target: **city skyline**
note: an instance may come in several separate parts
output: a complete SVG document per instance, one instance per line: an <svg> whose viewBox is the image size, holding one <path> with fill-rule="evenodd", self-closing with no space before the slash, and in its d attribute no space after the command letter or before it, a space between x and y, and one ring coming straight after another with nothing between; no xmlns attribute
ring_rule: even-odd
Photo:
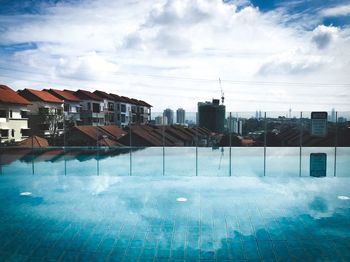
<svg viewBox="0 0 350 262"><path fill-rule="evenodd" d="M350 110L350 94L348 70L350 44L349 43L350 5L340 1L296 1L266 2L256 1L160 0L150 2L140 1L58 1L42 0L34 3L30 1L8 1L3 4L0 13L1 28L0 47L0 82L15 89L31 88L38 89L48 88L100 90L127 96L136 96L153 104L156 112L168 107L176 108L179 104L188 112L195 111L196 105L192 100L203 101L222 96L218 79L221 78L227 111L288 110L291 105L295 111L306 110L328 110L335 107L340 111ZM200 30L206 28L205 34Z"/></svg>

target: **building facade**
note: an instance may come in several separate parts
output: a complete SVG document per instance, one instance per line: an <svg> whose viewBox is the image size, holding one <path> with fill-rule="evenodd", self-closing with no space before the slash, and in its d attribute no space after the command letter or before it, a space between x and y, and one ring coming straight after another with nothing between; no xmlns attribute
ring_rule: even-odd
<svg viewBox="0 0 350 262"><path fill-rule="evenodd" d="M181 108L179 108L178 110L177 108L176 115L176 123L179 124L183 124L181 125L185 124L185 110Z"/></svg>
<svg viewBox="0 0 350 262"><path fill-rule="evenodd" d="M83 125L85 125L100 126L105 124L105 120L104 103L102 98L91 92L84 90L79 90L75 92L74 91L74 95L78 97L81 101L80 103L81 107L80 115L82 122Z"/></svg>
<svg viewBox="0 0 350 262"><path fill-rule="evenodd" d="M56 97L62 100L64 104L63 108L64 114L64 121L65 119L66 126L72 126L81 125L82 123L80 116L81 105L80 104L81 100L76 96L75 96L73 91L66 90L48 89L47 90L43 90L50 93Z"/></svg>
<svg viewBox="0 0 350 262"><path fill-rule="evenodd" d="M203 127L208 129L214 132L221 133L225 132L224 131L225 117L225 107L224 105L220 105L220 100L218 99L213 99L212 102L199 102L198 105L198 122L200 127Z"/></svg>
<svg viewBox="0 0 350 262"><path fill-rule="evenodd" d="M17 94L16 92L7 86L0 85L0 143L17 142L21 141L26 138L30 136L30 130L28 127L28 107L30 104L30 102Z"/></svg>
<svg viewBox="0 0 350 262"><path fill-rule="evenodd" d="M29 112L28 115L28 127L32 130L32 134L47 137L56 137L63 134L64 128L63 100L60 99L45 91L34 90L30 89L26 89L20 90L17 93L32 103L28 107Z"/></svg>
<svg viewBox="0 0 350 262"><path fill-rule="evenodd" d="M165 109L163 113L163 117L166 117L167 119L167 124L169 125L174 124L174 111L172 109L168 108L166 109Z"/></svg>

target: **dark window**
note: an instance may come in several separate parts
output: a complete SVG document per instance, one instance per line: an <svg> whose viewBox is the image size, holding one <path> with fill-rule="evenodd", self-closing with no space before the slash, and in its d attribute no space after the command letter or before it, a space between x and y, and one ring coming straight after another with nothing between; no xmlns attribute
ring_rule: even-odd
<svg viewBox="0 0 350 262"><path fill-rule="evenodd" d="M12 118L13 117L13 113L11 109L9 112L9 118Z"/></svg>
<svg viewBox="0 0 350 262"><path fill-rule="evenodd" d="M120 121L120 114L117 114L117 121Z"/></svg>
<svg viewBox="0 0 350 262"><path fill-rule="evenodd" d="M93 123L99 123L99 118L93 118Z"/></svg>
<svg viewBox="0 0 350 262"><path fill-rule="evenodd" d="M64 110L65 112L69 112L70 106L69 104L64 104Z"/></svg>
<svg viewBox="0 0 350 262"><path fill-rule="evenodd" d="M45 130L49 130L50 125L48 124L41 124L39 125L40 129L40 130L47 131Z"/></svg>
<svg viewBox="0 0 350 262"><path fill-rule="evenodd" d="M26 111L22 111L20 112L21 114L21 118L28 118L28 112Z"/></svg>
<svg viewBox="0 0 350 262"><path fill-rule="evenodd" d="M21 129L21 132L22 136L29 136L30 134L30 129Z"/></svg>
<svg viewBox="0 0 350 262"><path fill-rule="evenodd" d="M114 122L114 114L109 114L109 122Z"/></svg>
<svg viewBox="0 0 350 262"><path fill-rule="evenodd" d="M39 114L46 115L50 114L49 113L49 109L47 108L39 108Z"/></svg>
<svg viewBox="0 0 350 262"><path fill-rule="evenodd" d="M112 102L108 102L108 110L110 111L114 111L114 103Z"/></svg>
<svg viewBox="0 0 350 262"><path fill-rule="evenodd" d="M126 118L124 114L121 114L121 122L125 122L126 120Z"/></svg>
<svg viewBox="0 0 350 262"><path fill-rule="evenodd" d="M0 118L6 118L7 116L7 111L5 110L0 110Z"/></svg>
<svg viewBox="0 0 350 262"><path fill-rule="evenodd" d="M3 129L1 130L0 128L0 133L1 137L8 137L9 135L9 130L5 130Z"/></svg>
<svg viewBox="0 0 350 262"><path fill-rule="evenodd" d="M121 104L121 112L126 112L126 105L125 104Z"/></svg>
<svg viewBox="0 0 350 262"><path fill-rule="evenodd" d="M93 112L96 113L100 113L100 104L96 103L93 103Z"/></svg>
<svg viewBox="0 0 350 262"><path fill-rule="evenodd" d="M89 102L88 101L87 106L88 110L91 110L91 103Z"/></svg>
<svg viewBox="0 0 350 262"><path fill-rule="evenodd" d="M144 114L144 108L142 107L140 107L140 113L143 114Z"/></svg>
<svg viewBox="0 0 350 262"><path fill-rule="evenodd" d="M56 110L57 114L58 115L62 115L62 108L61 110L60 108Z"/></svg>
<svg viewBox="0 0 350 262"><path fill-rule="evenodd" d="M16 136L15 135L15 131L16 130L12 129L11 134L12 137Z"/></svg>
<svg viewBox="0 0 350 262"><path fill-rule="evenodd" d="M140 122L143 123L144 122L144 118L141 114L140 118Z"/></svg>

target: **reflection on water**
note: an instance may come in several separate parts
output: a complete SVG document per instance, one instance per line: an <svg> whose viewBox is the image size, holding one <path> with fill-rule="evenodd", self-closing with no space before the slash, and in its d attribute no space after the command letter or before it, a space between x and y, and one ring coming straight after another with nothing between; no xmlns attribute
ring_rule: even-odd
<svg viewBox="0 0 350 262"><path fill-rule="evenodd" d="M69 261L75 260L118 261L177 259L196 260L200 259L245 261L250 260L294 261L319 260L346 261L350 259L350 205L349 194L350 178L330 178L316 179L292 177L279 178L273 177L131 177L95 176L36 176L24 175L12 176L6 175L0 177L0 200L2 204L0 211L0 259L21 261L29 258L33 260L47 259Z"/></svg>
<svg viewBox="0 0 350 262"><path fill-rule="evenodd" d="M269 147L265 150L261 147L242 148L238 147L207 148L185 147L151 147L149 148L135 148L131 150L127 148L101 149L87 149L77 148L71 149L31 150L27 149L3 150L0 156L0 171L2 175L20 175L24 174L47 175L81 175L88 176L92 175L111 176L262 176L279 177L312 176L316 177L333 176L348 177L350 168L350 148L316 147L318 148L306 147L301 149L296 147Z"/></svg>

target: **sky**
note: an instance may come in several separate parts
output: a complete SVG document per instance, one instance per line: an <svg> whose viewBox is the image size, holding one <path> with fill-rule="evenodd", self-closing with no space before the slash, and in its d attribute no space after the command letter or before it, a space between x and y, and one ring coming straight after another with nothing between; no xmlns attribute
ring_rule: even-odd
<svg viewBox="0 0 350 262"><path fill-rule="evenodd" d="M155 0L151 1L131 0L116 1L102 0L0 0L0 84L6 84L16 90L26 88L41 89L45 88L101 90L144 100L152 104L154 112L161 111L168 107L175 109L181 107L188 111L197 111L197 102L221 98L221 87L224 92L226 111L249 111L262 110L286 111L291 107L293 111L304 110L329 110L350 111L350 1L286 0Z"/></svg>

